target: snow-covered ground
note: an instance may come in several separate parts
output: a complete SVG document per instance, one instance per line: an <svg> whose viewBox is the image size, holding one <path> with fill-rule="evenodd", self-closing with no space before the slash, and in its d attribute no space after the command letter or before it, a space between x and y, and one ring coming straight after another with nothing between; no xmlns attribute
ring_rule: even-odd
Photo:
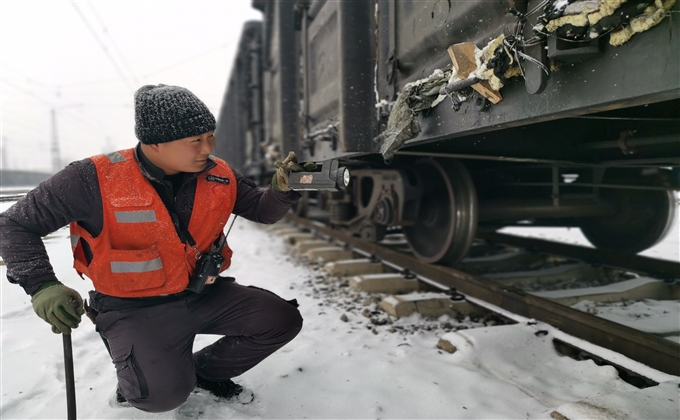
<svg viewBox="0 0 680 420"><path fill-rule="evenodd" d="M476 328L443 333L421 329L389 333L385 327L374 334L367 318L321 302L308 286L318 273L288 257L284 241L256 225L239 218L228 240L234 251L234 261L227 274L241 282L267 288L287 299L297 298L305 321L302 332L294 341L236 380L254 391L257 399L249 405L219 403L204 394L192 394L186 403L170 413L151 414L110 404L116 385L114 366L93 327L86 318L73 335L78 414L81 419L121 419L338 418L347 419L370 418L518 418L549 419L554 410L569 418L679 418L679 378L655 371L583 342L588 351L606 354L663 384L642 391L621 380L612 367L599 367L591 361L576 361L558 354L551 345L553 336L568 341L569 337L547 325L520 318L517 325ZM5 281L5 267L0 267L2 306L0 313L2 356L0 418L5 419L66 418L66 406L61 337L53 334L47 324L35 315L22 289ZM78 278L72 268L67 229L62 229L45 239L57 275L63 282L85 295L92 285ZM445 338L459 349L453 355L435 347L440 338ZM199 335L195 344L198 349L215 339ZM395 323L426 322L415 315ZM445 316L435 322L458 322ZM342 314L348 315L348 322L341 320Z"/></svg>

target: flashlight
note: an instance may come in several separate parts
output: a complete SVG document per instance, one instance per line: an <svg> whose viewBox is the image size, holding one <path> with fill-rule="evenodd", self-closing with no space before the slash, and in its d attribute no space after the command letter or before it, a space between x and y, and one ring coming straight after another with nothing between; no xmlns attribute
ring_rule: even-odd
<svg viewBox="0 0 680 420"><path fill-rule="evenodd" d="M350 173L347 167L339 167L339 163L337 159L334 159L316 163L317 167L316 171L304 172L291 172L289 175L288 185L291 190L298 191L339 191L347 187L350 181Z"/></svg>

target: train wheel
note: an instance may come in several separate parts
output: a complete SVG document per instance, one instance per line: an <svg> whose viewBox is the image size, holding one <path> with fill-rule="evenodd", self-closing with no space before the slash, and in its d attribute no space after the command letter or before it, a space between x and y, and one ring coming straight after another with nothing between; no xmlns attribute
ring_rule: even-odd
<svg viewBox="0 0 680 420"><path fill-rule="evenodd" d="M585 237L597 248L632 253L638 253L654 245L663 239L668 233L675 217L676 205L674 196L671 191L660 191L613 189L602 189L602 198L615 204L618 210L616 214L612 216L582 219L580 223L581 230Z"/></svg>
<svg viewBox="0 0 680 420"><path fill-rule="evenodd" d="M477 201L474 185L465 167L458 160L438 160L427 158L416 162L413 169L418 175L423 190L417 222L411 226L404 226L403 230L410 246L414 253L420 260L431 263L455 263L466 255L474 239L477 225Z"/></svg>

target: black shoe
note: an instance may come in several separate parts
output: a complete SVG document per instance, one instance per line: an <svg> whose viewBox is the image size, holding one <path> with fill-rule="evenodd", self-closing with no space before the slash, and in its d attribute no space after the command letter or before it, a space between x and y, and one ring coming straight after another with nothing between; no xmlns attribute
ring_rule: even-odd
<svg viewBox="0 0 680 420"><path fill-rule="evenodd" d="M126 398L122 395L118 389L116 391L116 401L118 404L122 404L127 402Z"/></svg>
<svg viewBox="0 0 680 420"><path fill-rule="evenodd" d="M120 392L117 388L115 394L111 399L109 403L111 407L133 407Z"/></svg>
<svg viewBox="0 0 680 420"><path fill-rule="evenodd" d="M252 391L242 386L235 383L229 379L219 382L212 381L202 378L197 375L197 387L205 390L217 397L225 399L229 401L238 402L243 404L247 404L253 401L254 395Z"/></svg>

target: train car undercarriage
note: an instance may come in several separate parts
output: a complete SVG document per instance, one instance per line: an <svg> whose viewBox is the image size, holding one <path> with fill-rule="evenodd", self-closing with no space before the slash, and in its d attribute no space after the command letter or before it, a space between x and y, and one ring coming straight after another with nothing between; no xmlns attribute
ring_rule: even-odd
<svg viewBox="0 0 680 420"><path fill-rule="evenodd" d="M526 0L454 2L373 0L340 2L303 1L252 2L265 15L260 31L244 32L243 45L231 83L232 99L223 105L236 124L227 124L235 139L248 139L246 151L223 138L225 160L236 163L236 168L266 184L273 160L293 149L302 161L326 162L336 160L351 170L351 184L343 191L305 191L295 213L326 219L334 226L375 242L396 229L403 231L415 256L429 263L453 263L465 257L478 231L492 231L507 226L563 226L580 228L588 240L598 248L634 254L653 246L667 236L678 208L675 192L680 190L680 74L678 21L668 17L679 10L675 1L619 0Z"/></svg>
<svg viewBox="0 0 680 420"><path fill-rule="evenodd" d="M349 230L367 240L380 241L390 229L401 228L416 256L424 261L436 263L454 263L466 256L478 229L494 230L507 226L563 226L578 227L592 244L599 248L635 254L655 245L668 234L676 213L677 203L670 184L678 172L653 168L631 168L618 173L610 170L611 175L597 167L567 168L547 165L527 167L523 165L503 166L494 171L485 166L483 179L472 163L470 170L460 159L436 157L422 157L405 166L386 169L353 169L349 190L336 193L316 193L316 200L305 197L324 211L331 225ZM521 178L526 173L534 173L531 177ZM642 185L625 185L634 181ZM489 178L502 181L489 183Z"/></svg>

